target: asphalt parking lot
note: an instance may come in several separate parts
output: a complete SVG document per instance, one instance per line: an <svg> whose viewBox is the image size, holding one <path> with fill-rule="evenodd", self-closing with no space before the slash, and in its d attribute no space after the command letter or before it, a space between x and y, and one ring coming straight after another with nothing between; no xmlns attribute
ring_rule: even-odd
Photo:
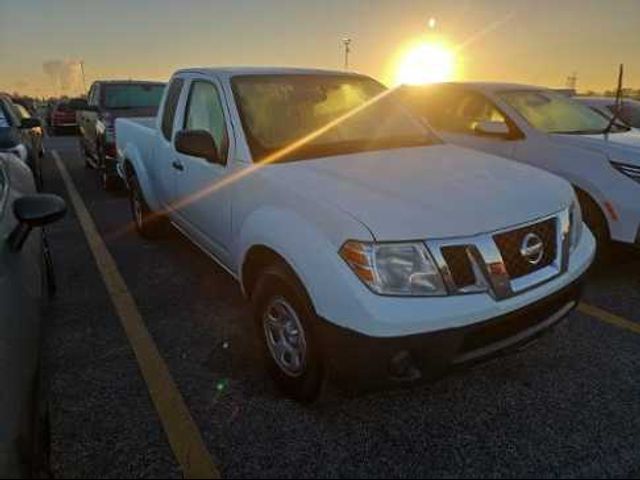
<svg viewBox="0 0 640 480"><path fill-rule="evenodd" d="M231 277L175 231L158 241L144 241L132 231L127 195L106 193L99 188L96 172L85 168L74 136L48 138L48 156L44 170L45 190L70 198L51 153L57 152L98 229L192 417L212 460L223 477L297 478L304 477L639 477L640 469L640 254L617 248L614 262L590 276L584 302L599 309L574 311L568 321L524 351L460 371L434 383L404 389L354 395L332 388L320 402L308 408L282 398L270 383L259 360L248 309ZM73 207L64 220L47 229L58 276L59 294L50 304L47 320L46 369L51 387L53 473L58 477L183 477L183 472L153 402L147 385ZM621 322L605 321L608 312Z"/></svg>

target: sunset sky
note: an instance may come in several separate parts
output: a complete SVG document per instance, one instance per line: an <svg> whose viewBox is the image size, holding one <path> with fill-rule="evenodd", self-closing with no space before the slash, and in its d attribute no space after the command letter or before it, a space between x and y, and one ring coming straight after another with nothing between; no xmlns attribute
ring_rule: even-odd
<svg viewBox="0 0 640 480"><path fill-rule="evenodd" d="M392 86L399 64L409 45L434 38L452 49L464 45L455 55L454 80L498 80L564 87L567 76L577 71L579 90L603 90L615 87L617 64L626 63L626 86L640 88L640 0L487 1L383 0L210 0L114 0L106 1L42 0L0 0L0 90L36 95L75 94L82 88L76 61L84 60L87 84L96 79L109 78L167 79L175 69L190 66L242 65L271 65L342 68L342 38L349 37L353 39L351 59L352 69L373 76ZM431 17L436 19L435 28L428 28Z"/></svg>

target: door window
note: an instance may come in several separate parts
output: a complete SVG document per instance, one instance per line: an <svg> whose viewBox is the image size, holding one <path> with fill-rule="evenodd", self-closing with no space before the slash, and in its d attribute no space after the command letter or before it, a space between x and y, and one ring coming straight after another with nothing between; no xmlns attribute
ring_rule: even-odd
<svg viewBox="0 0 640 480"><path fill-rule="evenodd" d="M438 115L436 128L455 133L471 134L475 134L475 128L478 123L485 121L499 122L506 123L504 115L496 108L492 102L482 95L474 92L457 92L448 96L448 101L441 104L441 114Z"/></svg>
<svg viewBox="0 0 640 480"><path fill-rule="evenodd" d="M191 87L184 124L185 130L205 130L211 134L215 142L218 152L219 158L226 164L228 145L228 138L225 119L223 109L217 89L213 84L203 81L194 81Z"/></svg>

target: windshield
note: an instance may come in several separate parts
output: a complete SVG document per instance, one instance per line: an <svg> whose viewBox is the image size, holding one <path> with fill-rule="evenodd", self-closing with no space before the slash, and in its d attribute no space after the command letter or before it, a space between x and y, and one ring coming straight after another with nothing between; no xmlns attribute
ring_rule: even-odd
<svg viewBox="0 0 640 480"><path fill-rule="evenodd" d="M532 90L528 91L511 91L499 93L500 97L516 110L536 129L547 133L566 134L592 134L603 133L609 124L609 120L598 114L585 105L562 94L555 92L543 90L537 91ZM629 129L620 125L614 125L612 132L625 131Z"/></svg>
<svg viewBox="0 0 640 480"><path fill-rule="evenodd" d="M103 104L104 108L113 109L158 108L165 88L164 84L122 84L118 85L108 85L104 86L103 95Z"/></svg>
<svg viewBox="0 0 640 480"><path fill-rule="evenodd" d="M287 161L367 151L427 145L438 142L434 135L396 100L384 95L387 91L382 85L369 78L351 75L270 75L266 76L239 76L232 80L234 93L243 125L254 160L258 161L295 143L306 137L312 137L297 148L283 156L280 160ZM377 96L382 97L366 107L362 107Z"/></svg>
<svg viewBox="0 0 640 480"><path fill-rule="evenodd" d="M0 103L0 128L8 128L11 126L9 122L9 120L3 109L2 103Z"/></svg>

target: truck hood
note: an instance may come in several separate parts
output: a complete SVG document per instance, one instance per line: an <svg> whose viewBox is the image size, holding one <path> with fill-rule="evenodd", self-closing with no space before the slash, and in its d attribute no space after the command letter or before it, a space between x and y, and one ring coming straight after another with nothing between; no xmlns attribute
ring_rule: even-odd
<svg viewBox="0 0 640 480"><path fill-rule="evenodd" d="M560 178L532 167L501 158L454 146L444 145L370 152L273 165L264 169L274 180L298 191L302 196L330 203L363 223L378 240L432 239L473 235L510 227L559 211L571 204L574 195L571 186Z"/></svg>
<svg viewBox="0 0 640 480"><path fill-rule="evenodd" d="M599 152L607 156L612 160L634 165L640 166L640 130L636 129L632 129L628 132L614 133L607 135L600 134L592 135L574 135L556 134L552 135L553 141L559 143L577 146L577 147Z"/></svg>

